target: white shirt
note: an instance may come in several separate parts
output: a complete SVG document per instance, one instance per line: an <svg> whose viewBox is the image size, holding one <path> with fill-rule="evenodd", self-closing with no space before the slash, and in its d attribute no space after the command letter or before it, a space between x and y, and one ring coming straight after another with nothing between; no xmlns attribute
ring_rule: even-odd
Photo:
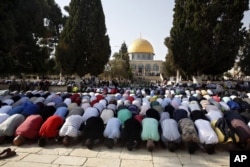
<svg viewBox="0 0 250 167"><path fill-rule="evenodd" d="M65 122L61 128L59 132L59 136L67 136L65 135L72 137L77 137L82 133L79 130L80 127L83 122L82 116L78 115L72 115L68 117L67 117L65 121Z"/></svg>
<svg viewBox="0 0 250 167"><path fill-rule="evenodd" d="M214 130L213 130L209 121L201 119L198 119L194 122L196 127L197 127L199 139L200 141L200 143L205 144L214 144L218 143L218 138Z"/></svg>
<svg viewBox="0 0 250 167"><path fill-rule="evenodd" d="M104 109L101 114L100 116L102 119L105 125L106 123L107 125L107 123L110 119L114 117L114 111L111 109Z"/></svg>
<svg viewBox="0 0 250 167"><path fill-rule="evenodd" d="M178 143L181 142L181 136L178 129L178 125L176 121L173 119L166 119L161 122L162 132L161 138L163 142L168 142L170 141Z"/></svg>

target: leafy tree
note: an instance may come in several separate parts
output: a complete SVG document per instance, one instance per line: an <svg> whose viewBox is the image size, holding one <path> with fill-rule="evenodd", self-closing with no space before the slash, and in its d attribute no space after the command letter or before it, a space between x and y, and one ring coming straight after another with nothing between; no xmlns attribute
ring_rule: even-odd
<svg viewBox="0 0 250 167"><path fill-rule="evenodd" d="M176 74L176 70L177 70L173 61L173 53L171 49L172 45L171 47L170 37L166 37L164 43L165 45L168 49L168 53L165 58L165 62L163 62L163 66L164 70L163 69L164 75L169 76L177 75Z"/></svg>
<svg viewBox="0 0 250 167"><path fill-rule="evenodd" d="M118 78L131 79L132 77L132 72L130 68L129 58L128 54L128 50L127 46L125 42L123 42L119 51L119 53L117 53L117 52L113 54L114 60L111 61L111 68L113 72L112 73L120 77Z"/></svg>
<svg viewBox="0 0 250 167"><path fill-rule="evenodd" d="M51 29L44 27L44 18L48 18L56 20L61 17L60 12L60 8L57 6L55 4L54 0L43 1L39 0L24 0L26 1L18 0L4 0L0 2L0 17L1 21L0 30L0 58L1 62L0 65L1 73L3 74L40 73L45 73L47 70L46 60L49 58L51 52L48 47L44 45L42 46L39 42L43 39L53 36ZM54 12L60 15L50 14ZM54 8L48 8L52 6L51 5L55 6Z"/></svg>
<svg viewBox="0 0 250 167"><path fill-rule="evenodd" d="M18 0L14 0L14 6L13 4L14 9L11 9L14 16L14 22L17 28L15 28L17 35L15 39L16 45L15 43L14 50L12 50L11 55L14 61L14 71L22 72L27 73L42 73L46 67L45 66L44 61L49 55L42 49L37 45L37 38L42 36L45 30L43 21L44 15L43 11L45 6L44 1L36 0L30 0L24 1Z"/></svg>
<svg viewBox="0 0 250 167"><path fill-rule="evenodd" d="M244 43L242 47L240 52L238 65L240 66L242 72L246 75L250 75L250 26L248 30L249 31L247 31L244 39Z"/></svg>
<svg viewBox="0 0 250 167"><path fill-rule="evenodd" d="M124 68L126 65L126 64L125 60L121 59L115 59L110 61L111 70L110 72L111 78L120 78L118 79L125 78L127 76L127 72L128 71L124 70Z"/></svg>
<svg viewBox="0 0 250 167"><path fill-rule="evenodd" d="M64 28L59 41L56 52L56 60L59 65L62 69L65 74L76 74L82 76L86 74L97 75L104 71L104 65L108 62L110 55L111 51L109 43L109 38L106 33L105 20L101 2L100 0L72 0L69 7L69 17Z"/></svg>
<svg viewBox="0 0 250 167"><path fill-rule="evenodd" d="M45 0L47 1L46 6L47 4L46 9L47 9L46 12L47 32L46 32L48 37L51 37L58 38L54 40L57 40L60 36L60 32L62 29L64 24L65 24L67 17L68 16L62 16L62 13L60 7L56 4L54 0ZM57 42L59 41L54 41Z"/></svg>
<svg viewBox="0 0 250 167"><path fill-rule="evenodd" d="M127 65L126 70L129 70L129 61L128 50L127 46L125 42L123 42L119 51L119 52L121 59L125 60Z"/></svg>
<svg viewBox="0 0 250 167"><path fill-rule="evenodd" d="M44 21L46 30L42 38L41 37L38 43L39 43L40 47L41 47L48 50L47 51L50 56L51 57L47 60L45 62L48 74L57 74L59 73L59 69L57 65L56 66L55 58L54 54L56 46L58 43L62 29L66 22L67 18L67 16L63 16L60 8L55 2L54 0L46 0L45 16Z"/></svg>
<svg viewBox="0 0 250 167"><path fill-rule="evenodd" d="M1 22L0 27L0 68L1 74L7 74L11 72L12 68L11 68L13 64L13 60L10 56L10 52L15 44L16 31L15 27L14 18L11 8L12 10L14 7L13 1L8 0L4 0L0 2L0 18Z"/></svg>
<svg viewBox="0 0 250 167"><path fill-rule="evenodd" d="M190 76L199 76L203 74L212 74L210 75L220 74L230 69L233 65L243 38L242 27L242 20L244 12L248 9L249 1L247 0L236 1L226 0L210 0L192 1L180 0L176 2L174 10L174 17L173 26L170 33L171 50L173 54L173 62L176 68L183 71Z"/></svg>

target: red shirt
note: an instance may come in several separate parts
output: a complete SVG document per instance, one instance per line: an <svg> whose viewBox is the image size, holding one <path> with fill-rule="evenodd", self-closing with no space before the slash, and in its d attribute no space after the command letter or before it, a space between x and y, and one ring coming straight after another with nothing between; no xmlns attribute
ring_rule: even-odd
<svg viewBox="0 0 250 167"><path fill-rule="evenodd" d="M63 118L57 115L53 115L49 117L42 125L39 132L39 136L41 136L49 138L57 137L59 132L60 127L62 126L64 122Z"/></svg>
<svg viewBox="0 0 250 167"><path fill-rule="evenodd" d="M41 126L43 122L43 120L41 116L39 115L31 115L27 117L23 123L19 126L18 127L16 130L15 135L20 135L26 138L33 139L37 137L38 137L38 133Z"/></svg>

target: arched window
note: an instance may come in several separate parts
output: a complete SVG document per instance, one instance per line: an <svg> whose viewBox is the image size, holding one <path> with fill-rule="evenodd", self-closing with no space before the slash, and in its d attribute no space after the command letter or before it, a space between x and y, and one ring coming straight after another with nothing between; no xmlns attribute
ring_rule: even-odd
<svg viewBox="0 0 250 167"><path fill-rule="evenodd" d="M153 67L153 71L159 71L159 67L158 64L154 64Z"/></svg>
<svg viewBox="0 0 250 167"><path fill-rule="evenodd" d="M138 67L139 68L140 68L144 69L144 65L143 64L139 64Z"/></svg>
<svg viewBox="0 0 250 167"><path fill-rule="evenodd" d="M151 71L151 65L150 64L146 64L145 69L147 71Z"/></svg>
<svg viewBox="0 0 250 167"><path fill-rule="evenodd" d="M139 76L143 75L144 71L144 65L143 64L139 64L138 67L138 74Z"/></svg>

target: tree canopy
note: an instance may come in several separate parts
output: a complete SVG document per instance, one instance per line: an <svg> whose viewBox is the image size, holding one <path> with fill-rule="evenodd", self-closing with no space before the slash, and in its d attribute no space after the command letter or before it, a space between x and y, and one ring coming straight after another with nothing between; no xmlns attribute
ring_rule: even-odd
<svg viewBox="0 0 250 167"><path fill-rule="evenodd" d="M250 26L249 28L245 35L243 47L242 45L239 56L239 63L238 65L240 66L241 70L244 74L249 76L250 74Z"/></svg>
<svg viewBox="0 0 250 167"><path fill-rule="evenodd" d="M58 64L63 71L64 74L76 74L82 76L86 74L97 75L103 72L104 66L108 61L111 53L109 42L109 36L107 35L105 23L105 17L103 11L102 5L100 0L71 0L68 10L69 12L69 16L65 26L62 32L56 52L56 60Z"/></svg>
<svg viewBox="0 0 250 167"><path fill-rule="evenodd" d="M132 72L130 68L129 58L128 54L128 50L127 46L125 42L123 42L119 51L119 53L117 53L117 52L113 54L114 59L111 62L110 60L111 68L111 73L112 77L127 79L131 79L132 77Z"/></svg>
<svg viewBox="0 0 250 167"><path fill-rule="evenodd" d="M46 63L47 63L50 55L50 50L48 45L41 46L39 42L41 38L42 39L48 38L54 36L52 29L44 25L44 18L48 18L48 20L52 20L57 18L57 22L53 25L57 26L62 23L61 20L62 14L59 7L55 4L54 0L24 0L26 1L18 0L4 0L0 2L0 18L1 22L0 29L0 66L1 74L10 74L33 73L45 73L48 71ZM50 22L47 26L51 26Z"/></svg>
<svg viewBox="0 0 250 167"><path fill-rule="evenodd" d="M242 45L243 39L242 19L246 10L248 10L249 1L247 0L236 1L226 0L206 0L194 1L178 0L175 4L173 26L170 33L170 38L165 39L165 43L168 43L168 47L172 57L168 59L173 60L174 67L184 72L189 76L194 75L210 74L211 75L221 74L233 67L239 48Z"/></svg>

